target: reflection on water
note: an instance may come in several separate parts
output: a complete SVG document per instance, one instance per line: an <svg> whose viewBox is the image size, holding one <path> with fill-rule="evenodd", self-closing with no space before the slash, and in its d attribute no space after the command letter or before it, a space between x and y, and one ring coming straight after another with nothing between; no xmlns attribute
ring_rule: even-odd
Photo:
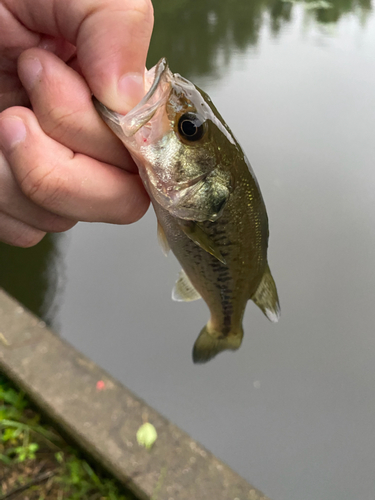
<svg viewBox="0 0 375 500"><path fill-rule="evenodd" d="M292 9L292 4L280 1L262 0L245 0L194 2L186 0L175 1L171 0L155 0L154 4L155 10L155 26L148 61L149 66L153 65L159 59L161 54L167 57L170 67L174 70L190 78L199 75L218 75L224 68L218 66L217 54L223 52L224 60L229 61L232 51L245 51L249 45L256 45L258 38L265 12L269 13L272 20L273 33L277 33L280 28L281 23L289 21Z"/></svg>
<svg viewBox="0 0 375 500"><path fill-rule="evenodd" d="M299 4L305 7L306 15L311 16L319 23L335 23L344 15L352 12L359 15L363 22L371 9L371 0L306 0L306 2L297 0L244 0L192 2L188 0L154 0L155 16L155 26L148 61L148 67L152 66L163 56L167 57L169 64L173 71L178 72L190 78L208 75L218 77L222 74L233 53L244 52L249 46L257 44L264 23L269 24L272 35L277 36L283 26L291 21L295 9Z"/></svg>
<svg viewBox="0 0 375 500"><path fill-rule="evenodd" d="M367 15L372 10L371 0L341 0L323 1L307 0L305 5L308 8L310 4L312 7L313 14L317 22L322 23L335 23L339 21L342 16L352 12L358 14L361 20L364 21ZM323 3L323 8L318 6Z"/></svg>

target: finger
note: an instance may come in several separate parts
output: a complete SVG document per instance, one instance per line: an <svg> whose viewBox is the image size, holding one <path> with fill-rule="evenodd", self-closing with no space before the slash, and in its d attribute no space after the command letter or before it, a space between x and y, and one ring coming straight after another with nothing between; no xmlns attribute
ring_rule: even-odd
<svg viewBox="0 0 375 500"><path fill-rule="evenodd" d="M46 233L29 226L26 224L17 220L6 214L0 212L0 241L15 246L27 248L35 245L40 242Z"/></svg>
<svg viewBox="0 0 375 500"><path fill-rule="evenodd" d="M76 222L47 211L38 206L32 202L23 194L18 185L3 154L0 151L0 213L1 213L26 224L26 225L43 232L63 232L73 227Z"/></svg>
<svg viewBox="0 0 375 500"><path fill-rule="evenodd" d="M97 113L93 105L90 91L83 78L52 53L39 49L30 49L22 54L19 59L18 66L19 77L27 91L35 114L44 132L73 151L81 153L136 173L136 167L128 152L120 141L110 130Z"/></svg>
<svg viewBox="0 0 375 500"><path fill-rule="evenodd" d="M65 61L71 58L76 52L76 47L61 36L52 36L47 34L42 30L33 31L27 28L15 14L18 6L13 3L2 0L0 4L0 46L2 50L1 66L2 70L7 70L8 74L15 73L17 57L26 49L37 46L41 48L52 52ZM30 9L32 12L32 7L30 4Z"/></svg>
<svg viewBox="0 0 375 500"><path fill-rule="evenodd" d="M12 13L2 1L0 3L0 68L3 75L0 81L0 111L15 104L20 105L29 106L30 104L26 94L17 76L17 58L25 49L37 46L53 52L59 56L64 61L70 60L76 51L75 46L62 38L57 38L35 32L27 29Z"/></svg>
<svg viewBox="0 0 375 500"><path fill-rule="evenodd" d="M77 47L78 60L83 73L94 94L109 107L125 113L138 102L143 94L143 76L147 53L153 25L153 12L151 0L80 0L52 1L38 0L31 1L25 0L5 0L7 8L28 28L36 32L48 34L54 37L62 37Z"/></svg>
<svg viewBox="0 0 375 500"><path fill-rule="evenodd" d="M60 37L55 37L47 35L41 35L38 45L39 48L49 52L53 53L62 60L66 62L76 55L76 48L74 45Z"/></svg>
<svg viewBox="0 0 375 500"><path fill-rule="evenodd" d="M0 117L0 143L3 148L3 152L23 193L33 202L45 209L54 213L73 220L108 222L124 224L136 221L146 212L149 202L148 197L138 176L81 154L75 154L68 148L60 144L45 134L40 127L33 113L26 108L14 107L4 111Z"/></svg>

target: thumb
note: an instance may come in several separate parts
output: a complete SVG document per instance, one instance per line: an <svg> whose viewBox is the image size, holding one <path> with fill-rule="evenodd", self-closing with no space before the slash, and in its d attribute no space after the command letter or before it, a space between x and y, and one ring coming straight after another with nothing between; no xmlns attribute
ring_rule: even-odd
<svg viewBox="0 0 375 500"><path fill-rule="evenodd" d="M140 100L144 93L143 80L147 54L153 26L153 8L150 0L18 0L14 2L10 0L4 0L6 7L23 29L39 34L44 34L64 39L77 46L77 57L84 77L95 96L109 107L123 113L127 112Z"/></svg>
<svg viewBox="0 0 375 500"><path fill-rule="evenodd" d="M99 1L100 7L87 16L80 26L76 41L78 61L83 74L95 96L110 108L122 113L126 113L140 101L144 94L144 76L147 54L153 26L153 10L150 0L112 0L104 2Z"/></svg>

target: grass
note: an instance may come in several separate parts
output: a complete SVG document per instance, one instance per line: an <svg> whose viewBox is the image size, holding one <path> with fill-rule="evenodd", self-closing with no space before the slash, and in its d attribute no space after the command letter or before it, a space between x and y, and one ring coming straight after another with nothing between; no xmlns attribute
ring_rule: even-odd
<svg viewBox="0 0 375 500"><path fill-rule="evenodd" d="M46 423L38 412L27 399L5 376L0 373L0 500L136 500L134 496L124 490L122 486L93 463L87 461L80 451L74 448L65 441L52 426Z"/></svg>

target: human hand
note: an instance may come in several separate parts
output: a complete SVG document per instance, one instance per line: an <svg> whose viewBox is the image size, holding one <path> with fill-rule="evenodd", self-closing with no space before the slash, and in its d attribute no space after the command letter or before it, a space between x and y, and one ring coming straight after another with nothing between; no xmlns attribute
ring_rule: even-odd
<svg viewBox="0 0 375 500"><path fill-rule="evenodd" d="M0 111L6 109L0 113L0 240L10 244L27 247L38 243L47 232L58 232L67 230L80 220L125 224L138 220L147 210L149 200L129 154L97 115L91 100L91 92L109 107L123 113L129 111L143 96L143 75L153 20L151 0L0 0ZM33 111L25 107L30 102Z"/></svg>

